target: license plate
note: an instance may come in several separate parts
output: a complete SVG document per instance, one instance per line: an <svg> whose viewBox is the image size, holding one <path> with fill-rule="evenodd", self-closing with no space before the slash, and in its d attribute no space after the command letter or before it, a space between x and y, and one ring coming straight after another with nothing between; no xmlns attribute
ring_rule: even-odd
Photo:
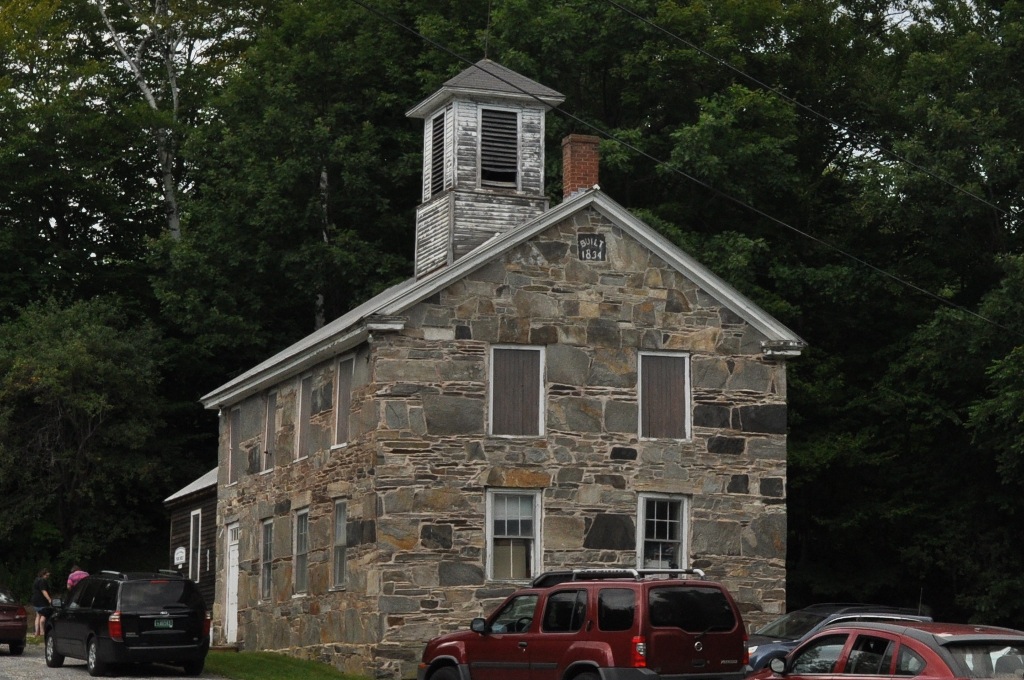
<svg viewBox="0 0 1024 680"><path fill-rule="evenodd" d="M173 620L169 619L154 619L154 629L173 629Z"/></svg>

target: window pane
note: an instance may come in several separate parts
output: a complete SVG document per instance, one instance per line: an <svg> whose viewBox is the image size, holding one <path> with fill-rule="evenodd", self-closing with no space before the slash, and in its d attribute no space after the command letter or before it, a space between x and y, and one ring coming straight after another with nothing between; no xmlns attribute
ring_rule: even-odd
<svg viewBox="0 0 1024 680"><path fill-rule="evenodd" d="M491 408L492 434L526 436L539 434L540 404L540 379L541 355L539 350L533 349L526 350L497 348L493 352L493 378Z"/></svg>
<svg viewBox="0 0 1024 680"><path fill-rule="evenodd" d="M198 582L200 575L201 545L201 513L197 512L192 514L191 520L190 541L189 578Z"/></svg>
<svg viewBox="0 0 1024 680"><path fill-rule="evenodd" d="M272 573L272 556L273 534L273 526L272 522L268 521L263 524L262 539L261 570L261 599L269 599L271 595Z"/></svg>
<svg viewBox="0 0 1024 680"><path fill-rule="evenodd" d="M688 438L686 418L689 406L687 394L686 375L687 356L641 355L641 436L647 438L661 438L684 439Z"/></svg>
<svg viewBox="0 0 1024 680"><path fill-rule="evenodd" d="M346 529L347 511L345 503L338 501L335 505L334 522L333 563L333 585L338 588L345 584L347 535Z"/></svg>
<svg viewBox="0 0 1024 680"><path fill-rule="evenodd" d="M264 446L262 470L269 470L274 468L274 452L276 447L277 415L277 392L269 394L267 398L266 420L264 438Z"/></svg>
<svg viewBox="0 0 1024 680"><path fill-rule="evenodd" d="M531 577L531 547L532 541L521 539L496 539L494 543L494 578L499 579L526 579Z"/></svg>
<svg viewBox="0 0 1024 680"><path fill-rule="evenodd" d="M683 523L683 501L664 498L646 498L643 503L643 528L642 563L645 568L685 568L685 556Z"/></svg>
<svg viewBox="0 0 1024 680"><path fill-rule="evenodd" d="M312 409L312 387L313 381L312 376L307 376L301 380L300 393L299 399L300 403L300 408L298 430L298 437L297 458L305 457L309 455L312 444L310 434L310 424Z"/></svg>
<svg viewBox="0 0 1024 680"><path fill-rule="evenodd" d="M295 544L296 548L295 565L295 592L306 592L308 587L308 513L304 512L297 515L296 520L296 531Z"/></svg>

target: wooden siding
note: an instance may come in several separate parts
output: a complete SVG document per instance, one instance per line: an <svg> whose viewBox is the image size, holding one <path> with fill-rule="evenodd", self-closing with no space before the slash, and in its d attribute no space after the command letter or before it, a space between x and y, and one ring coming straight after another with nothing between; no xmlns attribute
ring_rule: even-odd
<svg viewBox="0 0 1024 680"><path fill-rule="evenodd" d="M213 486L177 500L168 506L170 517L170 540L168 563L173 570L179 567L174 562L174 551L180 547L185 549L188 560L191 560L190 545L191 513L195 510L201 510L200 549L200 557L198 585L206 602L207 609L212 610L215 600L216 558L217 488ZM191 563L187 562L181 570L183 574L189 575Z"/></svg>
<svg viewBox="0 0 1024 680"><path fill-rule="evenodd" d="M418 206L416 219L417 223L415 250L415 275L419 277L450 263L451 243L451 225L453 210L453 194L443 195L428 203Z"/></svg>

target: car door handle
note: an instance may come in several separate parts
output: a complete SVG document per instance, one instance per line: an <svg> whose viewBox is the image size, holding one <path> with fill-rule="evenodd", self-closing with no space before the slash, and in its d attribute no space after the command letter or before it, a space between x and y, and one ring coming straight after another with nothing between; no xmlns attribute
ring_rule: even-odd
<svg viewBox="0 0 1024 680"><path fill-rule="evenodd" d="M519 643L518 641L518 646L522 649L526 650L528 643L525 641L520 641Z"/></svg>

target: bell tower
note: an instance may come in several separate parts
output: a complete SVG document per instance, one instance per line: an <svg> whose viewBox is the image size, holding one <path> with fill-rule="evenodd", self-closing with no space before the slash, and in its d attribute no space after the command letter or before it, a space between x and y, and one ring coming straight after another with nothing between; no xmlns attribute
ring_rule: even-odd
<svg viewBox="0 0 1024 680"><path fill-rule="evenodd" d="M565 100L561 94L485 58L444 83L438 91L408 111L406 116L424 119L422 200L416 212L415 276L419 278L458 259L498 233L516 227L548 209L544 188L545 112Z"/></svg>

